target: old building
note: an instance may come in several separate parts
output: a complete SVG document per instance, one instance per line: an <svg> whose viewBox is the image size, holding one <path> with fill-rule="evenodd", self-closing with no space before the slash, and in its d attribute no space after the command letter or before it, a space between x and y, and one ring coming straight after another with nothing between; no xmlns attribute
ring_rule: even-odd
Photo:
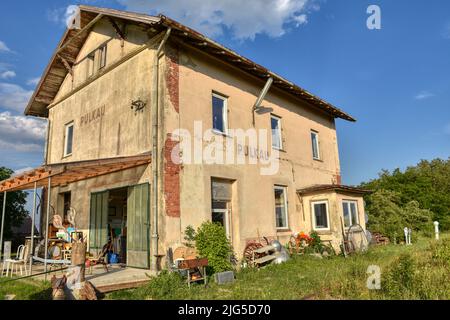
<svg viewBox="0 0 450 320"><path fill-rule="evenodd" d="M200 34L164 16L152 16L80 5L80 12L62 38L25 111L25 115L48 118L48 126L45 162L42 167L0 183L0 192L42 186L50 193L50 216L56 213L64 217L71 207L76 212L75 225L89 237L89 251L99 250L112 236L120 256L130 267L155 268L156 258L166 255L166 249L181 246L186 226L199 226L203 221L212 220L223 224L236 252L240 256L247 242L263 236L287 242L293 233L315 231L338 248L342 240L342 229L358 223L365 229L363 190L342 186L335 123L336 119L355 121L350 115L277 75ZM252 132L258 133L258 143L252 143ZM40 226L47 226L44 213ZM230 157L218 155L219 151Z"/></svg>

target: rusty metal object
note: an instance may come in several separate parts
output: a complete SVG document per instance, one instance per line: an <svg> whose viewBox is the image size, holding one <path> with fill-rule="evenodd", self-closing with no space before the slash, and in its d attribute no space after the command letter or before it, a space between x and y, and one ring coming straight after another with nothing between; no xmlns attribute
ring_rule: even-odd
<svg viewBox="0 0 450 320"><path fill-rule="evenodd" d="M206 258L201 258L199 259L195 259L183 260L179 261L178 265L178 269L182 269L180 270L187 269L192 269L196 268L205 267L208 265L208 259Z"/></svg>
<svg viewBox="0 0 450 320"><path fill-rule="evenodd" d="M249 266L253 266L253 263L254 251L263 247L263 246L260 242L256 242L254 241L247 244L244 250L244 259L248 264ZM259 258L263 255L258 254L255 254L255 257Z"/></svg>

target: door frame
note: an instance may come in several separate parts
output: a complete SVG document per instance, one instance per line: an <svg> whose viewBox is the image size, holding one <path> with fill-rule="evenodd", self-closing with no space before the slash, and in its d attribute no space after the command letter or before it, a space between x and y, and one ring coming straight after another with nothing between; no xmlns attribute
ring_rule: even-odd
<svg viewBox="0 0 450 320"><path fill-rule="evenodd" d="M151 213L150 202L151 196L150 194L151 190L151 186L150 182L144 182L142 183L132 184L127 186L127 192L129 192L130 188L138 186L147 185L148 185L148 191L149 191L147 199L147 217L148 221L147 236L147 254L148 264L150 267L151 263L151 246L150 248L151 242L151 220L150 211ZM149 269L146 267L141 267L133 266L128 264L128 252L129 248L128 243L128 235L127 238L127 267L130 267L140 269ZM128 211L129 207L128 200L128 196L127 199L127 234L128 232L128 218L129 216Z"/></svg>
<svg viewBox="0 0 450 320"><path fill-rule="evenodd" d="M91 231L91 219L92 215L91 211L92 209L91 207L92 195L101 193L114 191L114 190L125 189L127 190L127 211L129 207L128 204L128 192L131 187L148 184L149 188L149 192L151 190L151 186L150 182L144 182L140 183L135 183L137 184L128 183L121 186L117 186L110 188L104 188L89 192L89 214L88 233L90 237ZM147 242L149 265L150 263L151 256L150 247L151 228L150 205L150 193L147 199L147 217L149 222ZM89 251L93 250L101 250L101 248L91 248L89 240ZM128 265L128 260L127 262L126 267L141 268ZM127 226L128 224L128 211L127 213ZM128 245L127 247L127 257L128 255ZM107 233L107 237L109 237L108 232ZM147 269L146 267L141 269ZM128 226L127 229L128 231Z"/></svg>

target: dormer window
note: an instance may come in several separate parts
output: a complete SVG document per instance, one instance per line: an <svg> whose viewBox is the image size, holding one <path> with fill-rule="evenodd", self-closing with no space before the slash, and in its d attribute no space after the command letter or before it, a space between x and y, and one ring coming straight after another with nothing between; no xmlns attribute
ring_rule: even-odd
<svg viewBox="0 0 450 320"><path fill-rule="evenodd" d="M89 78L94 75L95 65L95 52L89 54L87 58L87 78Z"/></svg>
<svg viewBox="0 0 450 320"><path fill-rule="evenodd" d="M107 45L105 44L99 48L99 69L101 69L105 67L106 66L107 54Z"/></svg>
<svg viewBox="0 0 450 320"><path fill-rule="evenodd" d="M73 121L65 125L65 129L64 146L64 152L63 156L66 157L72 155L73 145L73 135L74 127L74 123Z"/></svg>

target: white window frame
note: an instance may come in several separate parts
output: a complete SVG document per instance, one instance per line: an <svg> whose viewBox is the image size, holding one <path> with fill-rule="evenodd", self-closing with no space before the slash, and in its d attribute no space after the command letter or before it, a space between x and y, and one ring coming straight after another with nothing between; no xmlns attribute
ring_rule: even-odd
<svg viewBox="0 0 450 320"><path fill-rule="evenodd" d="M273 188L274 196L274 206L275 220L275 224L276 228L278 231L289 230L289 219L288 200L288 190L287 186L277 185L276 184ZM275 190L283 190L284 194L285 217L286 222L286 226L282 227L280 227L276 226L276 207Z"/></svg>
<svg viewBox="0 0 450 320"><path fill-rule="evenodd" d="M356 213L356 224L359 224L359 214L358 201L345 199L346 200L342 200L342 215L344 223L344 227L346 228L350 228L351 226L355 224L355 222L352 221L352 217L350 209L350 203L354 203L355 205ZM344 207L343 209L344 203L346 203L349 205L348 210L349 208L350 220L350 226L345 226Z"/></svg>
<svg viewBox="0 0 450 320"><path fill-rule="evenodd" d="M310 133L311 138L311 142L312 150L311 148L313 159L316 160L321 160L321 154L320 145L319 138L320 140L319 132L314 130L311 130ZM314 154L314 144L313 146L314 141L312 137L312 135L315 135L316 139L315 140L316 145L315 145L318 154L317 157Z"/></svg>
<svg viewBox="0 0 450 320"><path fill-rule="evenodd" d="M87 77L88 79L94 75L95 73L95 52L93 52L88 55L87 55L86 59L87 65Z"/></svg>
<svg viewBox="0 0 450 320"><path fill-rule="evenodd" d="M231 234L230 217L231 219L230 209L212 209L212 213L220 213L224 215L224 226L227 237L231 240Z"/></svg>
<svg viewBox="0 0 450 320"><path fill-rule="evenodd" d="M73 143L74 139L74 121L71 121L65 125L64 134L64 142L63 157L66 157L72 155L73 151L73 147L74 147ZM69 153L67 152L68 142L68 133L70 126L72 129L72 143L71 152Z"/></svg>
<svg viewBox="0 0 450 320"><path fill-rule="evenodd" d="M105 45L100 46L98 50L100 52L98 53L99 59L98 68L99 70L105 68L107 63L107 44L103 44Z"/></svg>
<svg viewBox="0 0 450 320"><path fill-rule="evenodd" d="M283 150L282 128L282 121L281 123L282 118L273 114L271 114L270 118L271 134L272 132L271 138L272 136L272 148L278 150ZM277 131L278 131L279 147L278 147L274 145L273 136L273 131L274 129L272 127L272 119L276 119L278 123L278 127Z"/></svg>
<svg viewBox="0 0 450 320"><path fill-rule="evenodd" d="M317 201L311 201L311 210L313 226L313 229L317 231L327 231L331 230L331 226L330 225L331 223L329 213L329 209L328 200L321 200ZM325 204L326 206L326 212L328 228L318 228L316 224L316 220L315 209L314 205L316 204Z"/></svg>
<svg viewBox="0 0 450 320"><path fill-rule="evenodd" d="M222 113L223 127L224 131L223 132L213 127L214 125L214 120L212 116L212 127L213 132L225 135L228 135L228 98L225 96L215 92L212 92L212 96L210 97L214 97L219 99L223 101L223 108ZM211 99L211 110L213 114L213 104Z"/></svg>

